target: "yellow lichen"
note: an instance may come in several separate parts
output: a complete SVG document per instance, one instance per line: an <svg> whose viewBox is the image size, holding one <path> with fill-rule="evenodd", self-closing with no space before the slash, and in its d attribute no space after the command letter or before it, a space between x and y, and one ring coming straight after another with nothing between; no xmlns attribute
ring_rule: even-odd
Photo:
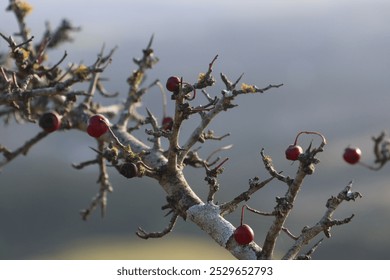
<svg viewBox="0 0 390 280"><path fill-rule="evenodd" d="M33 9L32 5L24 1L18 1L15 3L17 10L21 13L22 17L24 17L32 11Z"/></svg>
<svg viewBox="0 0 390 280"><path fill-rule="evenodd" d="M16 48L12 54L13 57L19 62L23 62L29 59L30 53L29 51L23 48Z"/></svg>
<svg viewBox="0 0 390 280"><path fill-rule="evenodd" d="M144 75L142 71L134 71L131 76L127 80L130 85L134 87L138 87L141 83L143 80Z"/></svg>
<svg viewBox="0 0 390 280"><path fill-rule="evenodd" d="M74 73L78 78L82 79L86 79L87 75L88 77L89 71L88 67L82 64L74 71Z"/></svg>
<svg viewBox="0 0 390 280"><path fill-rule="evenodd" d="M256 88L252 85L247 85L249 84L242 83L241 88L241 90L245 93L254 93L256 92Z"/></svg>
<svg viewBox="0 0 390 280"><path fill-rule="evenodd" d="M198 83L202 83L206 77L206 74L204 73L200 73L198 77Z"/></svg>

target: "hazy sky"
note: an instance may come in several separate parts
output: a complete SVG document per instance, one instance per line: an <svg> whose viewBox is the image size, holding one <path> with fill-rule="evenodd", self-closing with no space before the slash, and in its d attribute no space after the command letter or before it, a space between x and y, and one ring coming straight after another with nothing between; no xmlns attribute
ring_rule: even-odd
<svg viewBox="0 0 390 280"><path fill-rule="evenodd" d="M390 0L335 0L329 1L291 0L189 1L172 0L164 1L141 0L135 1L116 0L108 1L31 1L35 11L27 18L27 22L35 31L34 35L40 39L46 19L55 28L62 18L67 18L76 26L82 26L82 31L73 35L76 43L63 45L60 49L49 53L52 61L60 58L65 49L68 53L67 62L93 63L104 42L107 48L119 47L105 75L111 79L106 88L113 92L120 91L122 100L127 90L126 79L134 68L131 58L140 56L151 35L155 36L154 49L161 62L149 74L149 82L158 77L163 81L171 75L183 76L186 81L194 82L200 72L206 71L208 64L215 55L220 54L214 68L218 84L208 92L214 96L223 89L218 73L223 72L233 80L244 72L243 82L263 87L271 83L285 83L282 88L273 90L262 96L250 96L237 99L238 107L217 118L211 127L220 135L231 132L232 136L221 143L213 143L212 150L219 145L235 144L226 173L221 180L226 184L246 184L248 178L253 177L262 168L257 151L263 146L270 153L280 170L295 173L295 166L284 160L284 150L294 139L299 130L315 130L323 132L328 139L327 151L321 157L321 164L316 175L307 182L316 186L301 195L323 194L325 199L353 179L360 188L369 186L371 190L355 213L365 216L372 205L378 207L371 211L378 215L375 209L384 209L382 219L388 219L388 175L389 166L377 173L346 165L340 157L344 147L350 144L360 146L364 153L363 160L371 162L371 136L389 129L390 79ZM79 133L75 133L65 142L70 146L61 157L68 163L85 160L92 154L88 147L94 143ZM14 149L39 130L36 126L30 125L24 128L13 126L6 128L0 126L0 142ZM0 0L0 32L8 35L15 31L16 22L12 14L3 12L8 1ZM145 104L161 117L161 96L156 88L145 96ZM53 136L53 140L36 147L35 156L51 156L61 136ZM183 130L183 134L189 133L194 123L188 122L189 127ZM6 43L0 39L0 51L5 51ZM390 226L382 225L382 230L390 234ZM303 139L306 145L313 137ZM303 217L308 210L302 207ZM338 232L349 230L347 226Z"/></svg>

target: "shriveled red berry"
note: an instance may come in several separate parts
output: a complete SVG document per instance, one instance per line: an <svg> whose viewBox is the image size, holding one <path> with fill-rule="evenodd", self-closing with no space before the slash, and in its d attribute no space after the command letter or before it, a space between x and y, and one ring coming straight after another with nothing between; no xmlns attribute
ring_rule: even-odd
<svg viewBox="0 0 390 280"><path fill-rule="evenodd" d="M167 90L171 92L175 92L178 91L180 83L180 78L176 76L172 76L167 79L166 86Z"/></svg>
<svg viewBox="0 0 390 280"><path fill-rule="evenodd" d="M40 117L39 122L39 126L45 131L50 133L55 131L59 129L61 125L61 119L59 115L55 112L46 112Z"/></svg>
<svg viewBox="0 0 390 280"><path fill-rule="evenodd" d="M250 226L246 224L243 224L236 228L236 229L234 232L234 238L237 243L241 245L246 245L253 241L254 239L254 232Z"/></svg>
<svg viewBox="0 0 390 280"><path fill-rule="evenodd" d="M303 148L298 145L289 145L285 152L286 159L294 161L298 159L299 155L303 153Z"/></svg>
<svg viewBox="0 0 390 280"><path fill-rule="evenodd" d="M162 121L162 129L165 130L170 131L172 129L173 125L173 119L170 117L164 117Z"/></svg>
<svg viewBox="0 0 390 280"><path fill-rule="evenodd" d="M97 114L90 117L87 129L87 133L91 136L97 138L101 136L108 131L109 122L104 116L100 114Z"/></svg>
<svg viewBox="0 0 390 280"><path fill-rule="evenodd" d="M358 163L361 157L362 152L361 151L358 147L347 147L344 152L343 157L346 162L350 164L354 164Z"/></svg>

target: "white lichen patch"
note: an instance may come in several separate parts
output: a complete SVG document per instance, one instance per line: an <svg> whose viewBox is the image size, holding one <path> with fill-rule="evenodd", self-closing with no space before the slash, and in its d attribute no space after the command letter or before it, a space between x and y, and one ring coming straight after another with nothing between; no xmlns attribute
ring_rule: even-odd
<svg viewBox="0 0 390 280"><path fill-rule="evenodd" d="M231 223L220 216L220 210L218 206L212 203L208 203L206 204L200 204L190 207L187 211L187 218L197 224L200 228L206 232L221 246L225 247L227 242L232 235L234 231L234 227Z"/></svg>

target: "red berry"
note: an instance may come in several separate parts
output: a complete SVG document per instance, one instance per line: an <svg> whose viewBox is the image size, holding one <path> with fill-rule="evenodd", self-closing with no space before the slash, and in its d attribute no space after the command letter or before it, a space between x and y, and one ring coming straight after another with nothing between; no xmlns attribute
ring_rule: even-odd
<svg viewBox="0 0 390 280"><path fill-rule="evenodd" d="M49 133L50 133L59 129L61 124L61 120L59 115L55 112L46 112L40 117L39 122L39 126L44 130Z"/></svg>
<svg viewBox="0 0 390 280"><path fill-rule="evenodd" d="M347 147L344 152L343 157L346 162L350 164L356 164L360 159L362 153L360 149L356 147Z"/></svg>
<svg viewBox="0 0 390 280"><path fill-rule="evenodd" d="M162 129L165 130L170 131L172 129L173 125L173 119L170 117L164 117L162 121Z"/></svg>
<svg viewBox="0 0 390 280"><path fill-rule="evenodd" d="M298 159L299 155L303 153L303 148L298 145L289 145L285 152L286 159L294 161Z"/></svg>
<svg viewBox="0 0 390 280"><path fill-rule="evenodd" d="M236 228L236 229L234 232L234 238L238 244L242 245L246 245L253 241L254 239L254 233L252 229L249 225L245 224L243 224Z"/></svg>
<svg viewBox="0 0 390 280"><path fill-rule="evenodd" d="M180 78L176 76L172 76L167 79L166 86L167 90L171 92L175 92L178 91L180 82Z"/></svg>
<svg viewBox="0 0 390 280"><path fill-rule="evenodd" d="M90 117L87 129L87 133L91 136L97 138L101 136L108 131L109 121L102 115L98 114L91 117Z"/></svg>

